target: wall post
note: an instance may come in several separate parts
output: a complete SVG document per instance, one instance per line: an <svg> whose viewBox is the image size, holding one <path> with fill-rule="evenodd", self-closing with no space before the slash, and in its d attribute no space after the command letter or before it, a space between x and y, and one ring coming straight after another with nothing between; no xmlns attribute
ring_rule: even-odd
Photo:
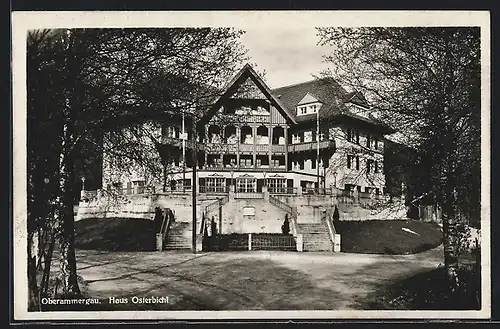
<svg viewBox="0 0 500 329"><path fill-rule="evenodd" d="M299 252L303 252L303 235L301 234L297 234L297 240L296 238L297 246L297 251Z"/></svg>

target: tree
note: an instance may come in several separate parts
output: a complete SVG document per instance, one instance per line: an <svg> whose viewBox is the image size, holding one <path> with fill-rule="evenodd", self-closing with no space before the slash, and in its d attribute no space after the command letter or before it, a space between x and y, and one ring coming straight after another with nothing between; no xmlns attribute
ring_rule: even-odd
<svg viewBox="0 0 500 329"><path fill-rule="evenodd" d="M372 113L398 130L400 141L415 150L416 158L413 164L413 179L422 185L422 194L430 195L435 203L442 207L445 265L451 289L455 289L458 284L457 268L459 243L457 228L460 222L479 212L480 162L480 41L478 28L318 28L320 44L333 46L333 51L325 60L333 65L324 75L332 76L342 84L354 90L363 92L377 108L372 108Z"/></svg>
<svg viewBox="0 0 500 329"><path fill-rule="evenodd" d="M285 216L284 222L281 227L283 236L284 235L288 235L290 232L290 225L288 215L287 213Z"/></svg>
<svg viewBox="0 0 500 329"><path fill-rule="evenodd" d="M28 241L30 309L37 309L39 297L48 293L50 266L55 241L59 242L61 294L78 296L80 292L78 286L74 245L74 227L73 204L78 179L74 163L90 145L96 153L111 152L119 159L124 157L143 165L153 164L151 148L159 145L158 136L153 133L150 123L183 113L194 117L216 95L222 83L245 58L245 52L238 42L241 32L229 28L181 29L85 29L30 31L27 38L28 52L28 196ZM44 259L42 284L36 277L37 271L33 262L37 237L44 237L38 252L38 259Z"/></svg>

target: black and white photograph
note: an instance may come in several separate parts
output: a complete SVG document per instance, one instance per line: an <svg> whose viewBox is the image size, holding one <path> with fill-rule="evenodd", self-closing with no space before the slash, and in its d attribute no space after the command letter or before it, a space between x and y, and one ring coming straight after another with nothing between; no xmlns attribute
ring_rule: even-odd
<svg viewBox="0 0 500 329"><path fill-rule="evenodd" d="M490 314L490 20L488 12L264 11L194 12L17 12L13 13L13 166L14 316L20 320L186 319L409 318L488 318Z"/></svg>

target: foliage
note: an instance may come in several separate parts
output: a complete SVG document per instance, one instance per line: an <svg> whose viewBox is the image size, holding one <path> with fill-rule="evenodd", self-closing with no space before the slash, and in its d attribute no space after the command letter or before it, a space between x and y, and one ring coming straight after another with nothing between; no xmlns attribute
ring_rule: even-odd
<svg viewBox="0 0 500 329"><path fill-rule="evenodd" d="M285 217L284 222L281 227L282 233L284 235L289 235L290 233L290 222L288 216L288 214L286 214Z"/></svg>
<svg viewBox="0 0 500 329"><path fill-rule="evenodd" d="M413 149L415 155L405 166L412 174L407 183L418 188L418 194L428 198L419 201L438 204L443 209L443 233L445 249L445 262L450 281L457 285L457 274L459 243L454 226L480 211L480 121L481 117L480 50L479 28L429 28L413 27L409 28L319 28L318 33L321 39L321 44L334 46L334 50L326 59L334 67L325 73L351 89L362 92L376 107L372 109L372 115L390 124L399 131L399 142Z"/></svg>
<svg viewBox="0 0 500 329"><path fill-rule="evenodd" d="M181 28L177 29L72 29L30 30L27 37L28 145L28 213L29 251L33 250L37 235L41 240L47 230L52 232L53 242L42 241L39 254L49 261L42 266L47 278L50 273L50 261L54 243L58 240L61 258L60 269L63 274L63 289L78 292L78 286L74 253L74 222L72 206L79 193L79 176L76 171L87 169L88 161L76 161L92 154L109 153L118 166L124 168L134 164L140 167L158 168L159 159L156 151L160 142L158 128L152 122L166 120L182 112L193 118L201 115L205 106L217 95L218 89L245 57L245 52L237 40L242 32L226 28ZM37 287L34 271L30 271L30 304L36 303ZM38 255L28 254L30 260Z"/></svg>
<svg viewBox="0 0 500 329"><path fill-rule="evenodd" d="M464 265L459 267L458 275L459 279L459 287L453 291L449 289L446 274L444 267L418 274L408 278L401 279L398 281L382 287L368 295L358 302L357 308L363 309L380 310L476 310L480 309L481 296L480 273L480 267L476 267L469 265Z"/></svg>

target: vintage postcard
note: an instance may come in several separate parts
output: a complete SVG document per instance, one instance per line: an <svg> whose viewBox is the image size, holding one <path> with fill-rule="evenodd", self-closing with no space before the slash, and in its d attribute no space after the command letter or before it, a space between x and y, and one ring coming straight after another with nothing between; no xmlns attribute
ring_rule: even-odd
<svg viewBox="0 0 500 329"><path fill-rule="evenodd" d="M485 319L490 317L490 17L487 11L262 11L118 12L13 12L12 21L14 182L13 191L13 303L15 320L109 320L296 319Z"/></svg>

